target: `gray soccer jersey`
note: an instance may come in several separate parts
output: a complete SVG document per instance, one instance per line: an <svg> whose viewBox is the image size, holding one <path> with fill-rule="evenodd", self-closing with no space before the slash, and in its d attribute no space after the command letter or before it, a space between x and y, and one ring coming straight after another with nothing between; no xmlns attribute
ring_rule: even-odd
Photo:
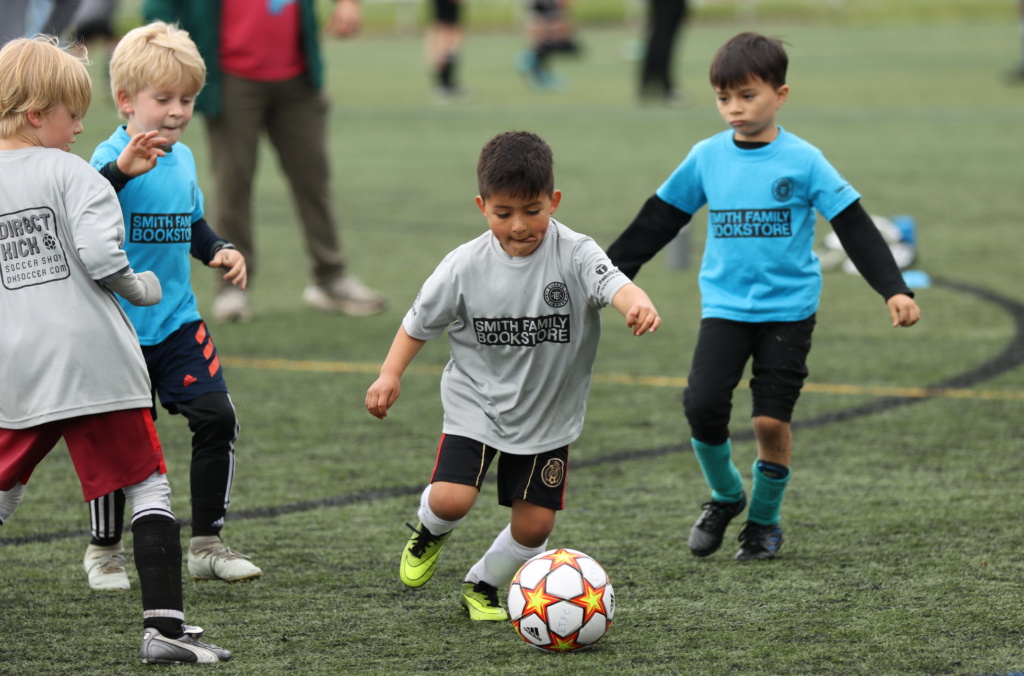
<svg viewBox="0 0 1024 676"><path fill-rule="evenodd" d="M113 295L97 282L129 270L128 259L120 247L125 233L117 197L107 181L79 157L60 150L37 147L0 152L0 318L0 428L21 429L60 419L115 410L149 407L152 403L148 375L135 332Z"/></svg>
<svg viewBox="0 0 1024 676"><path fill-rule="evenodd" d="M611 262L595 241L552 220L546 236L536 251L528 257L509 257L489 231L449 253L425 283L402 323L408 335L425 340L440 338L447 327L451 356L440 381L444 414L443 433L469 437L511 454L536 454L571 443L581 433L592 370L600 337L600 311L629 280Z"/></svg>

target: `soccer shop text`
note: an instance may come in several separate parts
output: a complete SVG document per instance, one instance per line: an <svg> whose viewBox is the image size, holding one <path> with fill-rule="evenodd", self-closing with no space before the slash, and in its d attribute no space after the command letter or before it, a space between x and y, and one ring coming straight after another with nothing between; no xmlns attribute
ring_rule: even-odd
<svg viewBox="0 0 1024 676"><path fill-rule="evenodd" d="M131 213L129 220L129 241L133 243L167 244L186 243L191 242L191 214L159 214Z"/></svg>
<svg viewBox="0 0 1024 676"><path fill-rule="evenodd" d="M570 315L554 314L540 317L500 318L473 318L473 324L478 342L482 345L532 347L544 343L570 343Z"/></svg>
<svg viewBox="0 0 1024 676"><path fill-rule="evenodd" d="M718 238L763 238L786 237L792 236L791 211L785 207L780 209L749 209L710 211L709 216L709 224L711 236Z"/></svg>
<svg viewBox="0 0 1024 676"><path fill-rule="evenodd" d="M54 211L47 207L39 207L0 215L0 260L4 287L11 290L66 278L70 273L62 245L58 236Z"/></svg>

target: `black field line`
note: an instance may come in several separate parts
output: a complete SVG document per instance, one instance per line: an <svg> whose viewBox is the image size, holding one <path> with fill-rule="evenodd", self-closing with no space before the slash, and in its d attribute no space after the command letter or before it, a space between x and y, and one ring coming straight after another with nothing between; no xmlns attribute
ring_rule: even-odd
<svg viewBox="0 0 1024 676"><path fill-rule="evenodd" d="M968 388L1012 370L1024 362L1024 305L990 290L940 277L933 277L933 284L973 295L1004 310L1013 319L1015 326L1013 336L1004 350L992 359L975 368L924 388L938 392L952 388ZM393 498L420 494L425 486L421 483L411 486L374 489L277 506L231 511L231 521L268 518L329 507L341 507ZM868 403L793 422L793 429L810 429L829 424L846 422L866 416L925 401L932 397L907 397L893 396L878 399ZM647 449L625 451L573 462L573 469L654 458L691 449L689 442ZM87 536L88 530L69 532L43 533L0 541L0 548L11 546L40 543ZM736 441L748 441L754 438L752 430L746 430L732 435ZM189 520L180 520L183 525L189 524Z"/></svg>

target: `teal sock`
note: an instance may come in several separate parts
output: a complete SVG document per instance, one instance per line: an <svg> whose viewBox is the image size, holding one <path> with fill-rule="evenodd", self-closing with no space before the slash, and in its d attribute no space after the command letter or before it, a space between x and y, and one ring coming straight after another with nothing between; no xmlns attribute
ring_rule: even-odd
<svg viewBox="0 0 1024 676"><path fill-rule="evenodd" d="M743 498L743 482L738 470L732 460L731 443L728 439L724 444L710 445L691 438L691 443L707 483L712 490L712 500L719 502L737 502Z"/></svg>
<svg viewBox="0 0 1024 676"><path fill-rule="evenodd" d="M748 520L761 525L777 525L780 521L781 505L790 474L789 468L759 460L754 462L752 470L753 476L753 487L748 516Z"/></svg>

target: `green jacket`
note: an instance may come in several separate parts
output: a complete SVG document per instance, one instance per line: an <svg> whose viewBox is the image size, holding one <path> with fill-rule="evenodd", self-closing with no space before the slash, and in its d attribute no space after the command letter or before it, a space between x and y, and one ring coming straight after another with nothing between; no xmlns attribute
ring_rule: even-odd
<svg viewBox="0 0 1024 676"><path fill-rule="evenodd" d="M219 47L221 8L221 0L144 0L143 13L146 21L161 20L179 25L190 34L207 66L206 84L197 99L195 108L210 117L217 117L221 111L221 89L222 73L219 60ZM319 28L315 11L315 0L298 0L301 14L302 46L308 67L307 74L314 86L319 89L323 86L323 63L319 40Z"/></svg>

